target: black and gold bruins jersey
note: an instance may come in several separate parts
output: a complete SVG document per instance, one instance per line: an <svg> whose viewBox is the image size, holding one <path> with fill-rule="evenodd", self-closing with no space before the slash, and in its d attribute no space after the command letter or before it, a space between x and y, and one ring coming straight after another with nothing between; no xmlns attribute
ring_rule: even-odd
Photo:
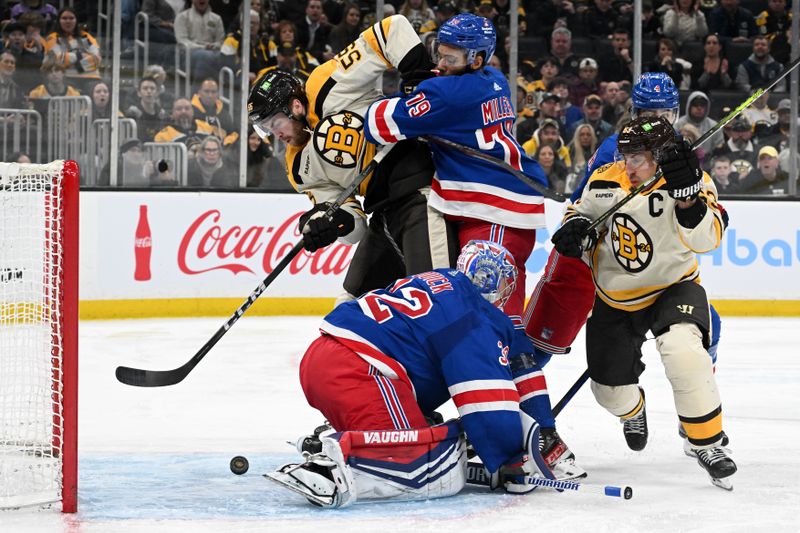
<svg viewBox="0 0 800 533"><path fill-rule="evenodd" d="M309 141L304 147L288 146L286 152L287 174L296 190L308 194L315 203L332 201L351 184L356 175L372 160L377 147L364 139L363 130L364 119L368 106L381 97L379 80L384 72L392 68L400 68L405 58L419 54L423 44L405 17L395 15L385 19L362 32L358 39L346 47L333 58L312 71L306 83L308 102L307 119L313 131ZM362 195L366 191L367 183L366 179L359 190Z"/></svg>
<svg viewBox="0 0 800 533"><path fill-rule="evenodd" d="M598 244L590 252L590 262L598 296L609 305L622 310L634 311L650 306L668 286L684 281L700 281L698 262L695 254L709 251L719 247L724 229L723 217L717 204L717 191L709 175L704 172L704 186L698 197L708 208L701 222L691 230L680 225L676 217L676 202L663 187L665 180L661 180L635 197L608 218L600 227ZM592 174L581 198L566 211L565 220L580 214L594 220L625 197L633 187L625 171L624 161L601 166Z"/></svg>

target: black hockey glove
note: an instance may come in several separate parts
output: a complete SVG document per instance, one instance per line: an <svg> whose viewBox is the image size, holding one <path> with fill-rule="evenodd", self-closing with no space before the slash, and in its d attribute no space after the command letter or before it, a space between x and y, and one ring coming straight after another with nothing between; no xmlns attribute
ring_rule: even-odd
<svg viewBox="0 0 800 533"><path fill-rule="evenodd" d="M314 252L333 243L338 237L349 234L355 227L355 222L351 214L340 208L336 210L331 219L324 215L329 206L327 202L316 205L300 217L299 228L303 235L303 247L310 252Z"/></svg>
<svg viewBox="0 0 800 533"><path fill-rule="evenodd" d="M596 244L598 237L596 231L588 229L592 222L591 220L583 216L576 216L566 221L553 235L551 240L559 253L565 256L579 258L585 250L592 248Z"/></svg>
<svg viewBox="0 0 800 533"><path fill-rule="evenodd" d="M666 182L666 189L672 198L685 201L693 198L702 190L703 174L697 157L688 141L682 140L676 144L667 148L660 154L658 162Z"/></svg>
<svg viewBox="0 0 800 533"><path fill-rule="evenodd" d="M400 90L405 95L409 95L416 91L418 85L423 81L430 78L438 76L438 71L427 69L429 70L416 70L406 74L401 81L400 86Z"/></svg>

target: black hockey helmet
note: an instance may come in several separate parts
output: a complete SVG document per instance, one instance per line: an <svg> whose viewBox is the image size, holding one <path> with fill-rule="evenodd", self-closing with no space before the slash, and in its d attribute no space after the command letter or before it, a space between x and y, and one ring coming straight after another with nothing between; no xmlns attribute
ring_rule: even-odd
<svg viewBox="0 0 800 533"><path fill-rule="evenodd" d="M256 80L250 92L248 100L248 116L251 123L255 124L280 112L291 118L291 103L294 98L298 99L307 107L307 99L302 82L295 76L287 72L279 70L271 70Z"/></svg>
<svg viewBox="0 0 800 533"><path fill-rule="evenodd" d="M622 128L617 141L617 151L622 154L648 151L655 152L668 145L675 142L675 131L671 123L664 117L639 117L633 119Z"/></svg>

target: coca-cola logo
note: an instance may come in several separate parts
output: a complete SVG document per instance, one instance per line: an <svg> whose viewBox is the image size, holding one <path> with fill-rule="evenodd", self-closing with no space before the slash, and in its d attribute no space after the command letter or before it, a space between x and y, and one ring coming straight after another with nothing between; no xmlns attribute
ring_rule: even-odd
<svg viewBox="0 0 800 533"><path fill-rule="evenodd" d="M135 247L140 248L149 248L152 246L152 242L151 237L145 237L143 238L136 238L135 241Z"/></svg>
<svg viewBox="0 0 800 533"><path fill-rule="evenodd" d="M188 227L181 241L178 251L178 266L184 274L195 275L216 270L227 270L236 275L244 272L252 274L259 268L266 274L270 273L282 258L288 254L300 238L297 223L302 212L295 213L278 226L253 226L247 227L223 224L220 210L212 209L203 213ZM305 270L312 275L338 275L345 272L351 261L354 247L337 242L312 254L302 250L289 264L288 272L295 275Z"/></svg>

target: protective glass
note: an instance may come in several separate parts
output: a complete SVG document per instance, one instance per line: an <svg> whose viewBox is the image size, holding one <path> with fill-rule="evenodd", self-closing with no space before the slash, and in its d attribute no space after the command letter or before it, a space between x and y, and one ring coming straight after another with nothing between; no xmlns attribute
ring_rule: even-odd
<svg viewBox="0 0 800 533"><path fill-rule="evenodd" d="M262 140L266 140L270 135L284 127L291 119L283 113L279 112L271 116L252 123L254 130Z"/></svg>

